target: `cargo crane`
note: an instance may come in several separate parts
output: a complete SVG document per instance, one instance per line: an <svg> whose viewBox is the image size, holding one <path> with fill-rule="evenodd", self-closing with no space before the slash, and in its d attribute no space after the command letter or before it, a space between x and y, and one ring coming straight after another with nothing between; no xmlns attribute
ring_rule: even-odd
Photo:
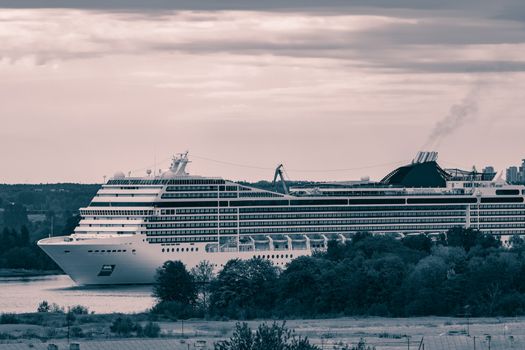
<svg viewBox="0 0 525 350"><path fill-rule="evenodd" d="M288 188L286 182L284 175L284 169L283 164L279 164L275 170L273 181L273 185L275 189L277 177L279 177L280 178L284 193L287 194L289 194Z"/></svg>

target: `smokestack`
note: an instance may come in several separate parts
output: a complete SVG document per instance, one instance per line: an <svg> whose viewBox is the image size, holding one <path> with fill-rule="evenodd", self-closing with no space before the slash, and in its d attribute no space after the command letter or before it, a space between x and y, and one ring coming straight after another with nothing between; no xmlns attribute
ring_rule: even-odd
<svg viewBox="0 0 525 350"><path fill-rule="evenodd" d="M433 162L437 161L438 156L438 152L432 151L420 151L420 153L419 151L414 159L413 158L412 164L416 164L429 162Z"/></svg>

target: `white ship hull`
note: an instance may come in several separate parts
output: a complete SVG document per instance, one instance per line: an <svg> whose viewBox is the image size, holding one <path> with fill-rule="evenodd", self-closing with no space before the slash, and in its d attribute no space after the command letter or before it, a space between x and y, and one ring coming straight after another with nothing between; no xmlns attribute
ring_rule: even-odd
<svg viewBox="0 0 525 350"><path fill-rule="evenodd" d="M69 236L54 237L41 240L37 243L78 285L127 284L149 284L154 283L156 271L166 260L179 260L185 264L188 270L194 267L204 260L214 264L216 273L231 259L247 259L258 257L271 260L274 265L283 267L293 259L299 256L311 254L311 250L268 250L220 252L205 252L205 243L185 243L166 247L158 245L152 245L145 242L146 235L135 234L119 237L86 239L71 241ZM104 266L112 267L110 275L101 273Z"/></svg>

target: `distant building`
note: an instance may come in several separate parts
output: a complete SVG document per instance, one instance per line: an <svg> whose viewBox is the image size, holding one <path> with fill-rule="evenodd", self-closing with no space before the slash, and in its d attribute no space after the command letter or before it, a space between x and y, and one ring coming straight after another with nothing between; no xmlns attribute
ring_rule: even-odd
<svg viewBox="0 0 525 350"><path fill-rule="evenodd" d="M508 183L517 183L519 182L518 169L516 166L512 166L506 169L506 179Z"/></svg>
<svg viewBox="0 0 525 350"><path fill-rule="evenodd" d="M495 173L495 170L493 166L485 166L487 167L483 168L483 173Z"/></svg>

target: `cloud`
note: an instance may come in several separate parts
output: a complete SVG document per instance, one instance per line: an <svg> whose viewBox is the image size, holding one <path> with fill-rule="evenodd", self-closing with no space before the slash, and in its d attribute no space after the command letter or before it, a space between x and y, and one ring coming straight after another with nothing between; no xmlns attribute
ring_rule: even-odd
<svg viewBox="0 0 525 350"><path fill-rule="evenodd" d="M466 73L500 71L524 71L525 30L515 22L496 19L390 17L366 15L332 15L296 13L272 13L227 11L215 12L164 12L156 16L145 16L129 13L49 9L45 10L7 10L0 13L0 40L3 44L0 50L0 58L14 63L27 58L38 65L57 60L81 59L112 55L147 55L156 52L179 52L198 55L222 53L251 56L277 56L337 60L346 65L371 69L382 69L396 71Z"/></svg>

